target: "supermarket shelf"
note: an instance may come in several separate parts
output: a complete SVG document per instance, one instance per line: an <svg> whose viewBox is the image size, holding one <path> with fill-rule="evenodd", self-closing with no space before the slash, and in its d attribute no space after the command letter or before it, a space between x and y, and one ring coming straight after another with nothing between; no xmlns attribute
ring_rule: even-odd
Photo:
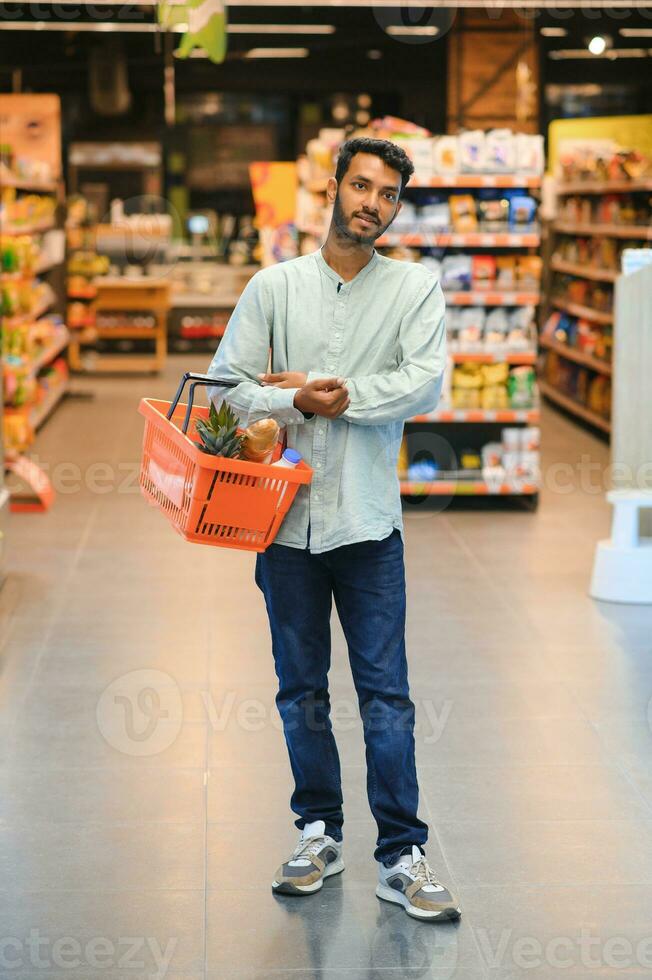
<svg viewBox="0 0 652 980"><path fill-rule="evenodd" d="M567 312L572 315L604 325L611 325L613 322L613 313L596 310L590 307L565 300L563 298L553 297L551 299L552 305L559 309Z"/></svg>
<svg viewBox="0 0 652 980"><path fill-rule="evenodd" d="M96 327L94 328L98 338L133 339L156 339L159 332L156 326L148 327Z"/></svg>
<svg viewBox="0 0 652 980"><path fill-rule="evenodd" d="M652 226L633 226L614 224L580 223L557 221L553 226L556 231L560 233L574 235L600 235L632 239L652 240Z"/></svg>
<svg viewBox="0 0 652 980"><path fill-rule="evenodd" d="M553 258L551 261L550 267L554 270L581 278L591 279L596 281L615 282L620 274L619 271L605 268L593 268L589 266L581 265L564 261L564 260Z"/></svg>
<svg viewBox="0 0 652 980"><path fill-rule="evenodd" d="M453 175L436 175L425 180L411 179L406 189L417 188L440 188L444 189L469 188L535 188L541 186L542 180L541 175L523 174L515 173L511 174L478 174L469 173Z"/></svg>
<svg viewBox="0 0 652 980"><path fill-rule="evenodd" d="M585 366L604 375L612 375L612 366L610 363L594 357L572 347L565 343L556 341L542 335L539 339L540 347L553 351L563 358Z"/></svg>
<svg viewBox="0 0 652 980"><path fill-rule="evenodd" d="M556 184L556 191L558 195L586 194L594 194L599 195L609 193L648 191L652 191L652 178L643 178L638 180L602 181L576 181Z"/></svg>
<svg viewBox="0 0 652 980"><path fill-rule="evenodd" d="M0 228L0 232L4 235L30 235L52 230L55 226L53 218L48 220L33 224L27 224L20 226L14 226L3 224Z"/></svg>
<svg viewBox="0 0 652 980"><path fill-rule="evenodd" d="M540 379L538 383L540 392L552 401L598 428L607 433L611 431L611 425L609 421L581 404L571 397L563 393L550 383Z"/></svg>
<svg viewBox="0 0 652 980"><path fill-rule="evenodd" d="M483 480L437 481L424 482L401 480L400 485L400 491L402 495L415 495L478 496L511 495L532 495L537 493L539 488L533 484L504 483L497 486L493 486Z"/></svg>
<svg viewBox="0 0 652 980"><path fill-rule="evenodd" d="M46 311L54 304L57 298L53 296L48 301L40 303L35 309L27 313L19 314L9 317L4 318L8 326L16 326L25 323L33 322L41 318Z"/></svg>
<svg viewBox="0 0 652 980"><path fill-rule="evenodd" d="M35 430L39 428L51 413L65 393L67 389L67 384L62 382L58 384L49 391L43 401L32 409L30 413L30 422Z"/></svg>
<svg viewBox="0 0 652 980"><path fill-rule="evenodd" d="M500 363L504 362L514 365L533 365L536 361L536 351L530 351L514 352L505 354L499 353L471 352L462 352L458 351L451 353L452 361L457 364L470 362L479 363Z"/></svg>
<svg viewBox="0 0 652 980"><path fill-rule="evenodd" d="M34 376L68 346L69 336L68 330L64 327L57 331L59 335L53 343L44 350L32 363L30 370L30 375Z"/></svg>
<svg viewBox="0 0 652 980"><path fill-rule="evenodd" d="M540 235L538 231L532 232L483 232L451 233L434 232L429 234L415 233L388 233L378 238L375 244L380 247L402 246L411 247L466 247L489 248L513 248L534 247L540 245Z"/></svg>
<svg viewBox="0 0 652 980"><path fill-rule="evenodd" d="M513 409L497 410L487 410L473 409L467 410L453 409L439 409L429 414L416 416L406 421L416 424L436 422L455 423L518 423L537 424L540 420L540 408L518 410Z"/></svg>
<svg viewBox="0 0 652 980"><path fill-rule="evenodd" d="M494 291L473 290L469 291L445 291L444 293L447 304L453 306L525 306L532 305L537 306L541 300L540 294L536 292Z"/></svg>
<svg viewBox="0 0 652 980"><path fill-rule="evenodd" d="M13 188L17 190L21 190L30 191L34 193L53 193L57 191L59 184L55 181L38 181L33 179L16 177L4 164L0 168L0 186L4 188Z"/></svg>

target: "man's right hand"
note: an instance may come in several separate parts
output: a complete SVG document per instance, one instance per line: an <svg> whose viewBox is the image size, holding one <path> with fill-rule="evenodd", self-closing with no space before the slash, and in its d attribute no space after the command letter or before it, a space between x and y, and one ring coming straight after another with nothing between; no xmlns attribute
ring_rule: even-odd
<svg viewBox="0 0 652 980"><path fill-rule="evenodd" d="M296 391L293 404L302 412L308 414L312 413L324 417L334 419L343 413L348 408L350 401L347 389L344 385L344 379L338 378L329 378L325 379L318 379L307 383Z"/></svg>

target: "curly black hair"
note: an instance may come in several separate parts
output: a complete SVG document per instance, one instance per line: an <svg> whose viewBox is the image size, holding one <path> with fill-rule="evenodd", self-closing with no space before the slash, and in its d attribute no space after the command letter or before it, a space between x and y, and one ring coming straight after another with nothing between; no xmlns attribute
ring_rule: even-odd
<svg viewBox="0 0 652 980"><path fill-rule="evenodd" d="M366 137L357 137L347 141L341 146L337 160L335 178L339 184L348 170L352 157L358 153L364 153L373 154L381 158L387 165L401 174L401 186L399 199L402 195L405 187L414 171L414 166L403 149L391 141Z"/></svg>

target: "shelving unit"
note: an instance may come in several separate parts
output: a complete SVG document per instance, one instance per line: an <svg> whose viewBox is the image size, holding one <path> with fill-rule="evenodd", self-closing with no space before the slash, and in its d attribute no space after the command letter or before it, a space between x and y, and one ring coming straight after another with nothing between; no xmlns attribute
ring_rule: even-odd
<svg viewBox="0 0 652 980"><path fill-rule="evenodd" d="M87 331L76 331L70 342L70 362L72 370L88 373L158 372L164 368L167 350L167 315L169 307L169 281L165 280L100 277L92 281L97 293L92 303L89 316L93 324ZM93 352L90 357L81 350L85 345L94 344L103 340L127 341L142 340L151 341L154 349L149 353L109 353ZM156 322L152 327L131 326L129 322L129 315L140 312L151 314ZM98 325L98 313L123 314L125 319L115 325L104 327Z"/></svg>
<svg viewBox="0 0 652 980"><path fill-rule="evenodd" d="M6 406L3 392L3 420L0 465L0 580L2 576L4 534L7 509L16 510L24 509L25 496L12 486L11 495L4 485L4 473L10 469L32 488L42 480L50 486L45 475L24 453L30 446L37 430L67 392L67 369L62 357L68 345L69 333L65 325L47 327L46 321L64 313L62 257L64 251L54 237L61 234L58 207L63 198L63 185L59 179L47 180L17 176L3 163L0 167L0 188L8 212L0 222L0 235L5 243L3 255L8 265L0 274L0 281L5 289L30 290L31 309L0 317L8 377L12 377L12 388ZM2 111L8 119L30 118L37 103L49 103L52 111L48 116L48 137L41 140L35 152L29 144L16 147L22 160L30 160L42 173L45 163L55 175L60 169L58 122L58 99L54 96L2 96ZM30 220L12 220L12 211L17 214L17 202L26 194L33 198L56 198L47 209L35 201L28 205L34 215L47 212L47 216ZM54 493L47 493L30 509L42 509L52 501ZM14 384L26 385L28 399L35 392L33 399L24 402L25 391L18 397L13 394ZM25 251L22 242L13 246L11 241L32 238L31 253ZM42 372L57 362L47 381L39 383ZM40 277L47 277L48 289L38 288ZM17 295L18 302L24 306L24 296ZM41 250L34 262L36 249Z"/></svg>
<svg viewBox="0 0 652 980"><path fill-rule="evenodd" d="M652 189L652 177L630 180L575 180L558 182L555 189L561 213L550 225L547 300L543 306L542 327L539 343L543 353L540 388L544 396L570 414L607 435L611 430L610 404L615 348L621 331L613 307L613 292L621 273L611 266L626 242L637 243L641 248L652 239L652 225L628 224L617 222L565 220L569 210L565 198L587 198L588 202L574 203L572 210L583 215L589 210L596 217L600 216L598 197L648 194ZM563 336L573 337L574 331L582 340L582 346L587 347L587 337L594 336L594 349L582 349L564 341ZM555 309L568 316L558 323L549 320ZM560 293L560 277L566 277L566 289ZM591 298L599 296L599 302L591 306ZM610 308L604 308L606 291ZM594 241L599 237L605 239L604 243ZM586 300L579 303L578 295Z"/></svg>

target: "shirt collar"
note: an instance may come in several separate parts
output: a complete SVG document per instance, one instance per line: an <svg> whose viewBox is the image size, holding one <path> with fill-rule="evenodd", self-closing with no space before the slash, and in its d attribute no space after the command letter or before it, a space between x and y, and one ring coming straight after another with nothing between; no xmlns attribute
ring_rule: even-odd
<svg viewBox="0 0 652 980"><path fill-rule="evenodd" d="M375 247L369 261L360 271L355 277L347 282L342 281L340 276L326 261L323 256L321 247L313 253L319 267L330 278L337 282L342 282L344 288L349 286L364 279L371 270L378 263L379 255Z"/></svg>

